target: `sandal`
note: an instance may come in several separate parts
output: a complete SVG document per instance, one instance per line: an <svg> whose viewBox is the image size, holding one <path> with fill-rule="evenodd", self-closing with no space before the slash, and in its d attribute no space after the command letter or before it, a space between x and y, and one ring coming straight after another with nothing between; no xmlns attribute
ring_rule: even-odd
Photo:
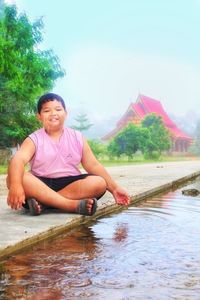
<svg viewBox="0 0 200 300"><path fill-rule="evenodd" d="M77 213L82 215L91 216L94 214L95 214L97 207L97 199L95 198L93 198L93 202L92 209L90 213L88 213L87 205L87 201L89 200L82 200L80 201L76 211Z"/></svg>
<svg viewBox="0 0 200 300"><path fill-rule="evenodd" d="M41 214L41 213L44 209L43 205L36 200L35 198L27 198L25 204L24 203L23 207L29 210L30 214L30 215L35 216L37 216Z"/></svg>

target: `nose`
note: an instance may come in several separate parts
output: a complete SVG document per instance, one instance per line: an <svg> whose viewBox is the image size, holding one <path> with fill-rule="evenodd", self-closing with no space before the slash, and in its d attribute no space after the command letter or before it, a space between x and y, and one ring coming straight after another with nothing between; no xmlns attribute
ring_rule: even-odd
<svg viewBox="0 0 200 300"><path fill-rule="evenodd" d="M56 113L56 110L51 110L50 114L53 115L57 114Z"/></svg>

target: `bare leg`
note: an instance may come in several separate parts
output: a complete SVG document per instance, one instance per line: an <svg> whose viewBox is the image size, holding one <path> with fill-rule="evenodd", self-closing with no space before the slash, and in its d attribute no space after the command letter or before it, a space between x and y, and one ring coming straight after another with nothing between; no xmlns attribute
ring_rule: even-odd
<svg viewBox="0 0 200 300"><path fill-rule="evenodd" d="M80 180L78 180L70 184L58 192L58 193L66 198L68 198L77 200L87 198L97 198L106 192L106 190L107 186L105 181L102 177L98 176L92 176L92 175Z"/></svg>
<svg viewBox="0 0 200 300"><path fill-rule="evenodd" d="M62 209L71 212L75 212L78 206L79 202L73 200L79 200L84 198L88 198L87 206L88 212L91 212L93 201L91 198L97 197L106 191L106 185L105 180L98 176L89 176L82 180L78 180L78 181L71 184L58 192L56 192L51 189L45 184L31 173L28 172L24 174L23 181L23 185L25 192L26 197L33 197L43 204L49 206Z"/></svg>

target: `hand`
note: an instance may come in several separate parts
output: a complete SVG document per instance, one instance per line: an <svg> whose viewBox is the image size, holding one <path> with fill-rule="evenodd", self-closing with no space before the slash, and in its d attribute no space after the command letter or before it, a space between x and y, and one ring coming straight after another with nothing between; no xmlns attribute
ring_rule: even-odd
<svg viewBox="0 0 200 300"><path fill-rule="evenodd" d="M128 205L130 202L130 197L126 190L123 188L119 186L112 192L114 198L115 198L116 203L120 205Z"/></svg>
<svg viewBox="0 0 200 300"><path fill-rule="evenodd" d="M22 208L22 204L25 203L25 193L23 187L24 186L17 184L19 185L14 185L10 186L9 193L7 198L7 202L9 206L13 209L17 210Z"/></svg>

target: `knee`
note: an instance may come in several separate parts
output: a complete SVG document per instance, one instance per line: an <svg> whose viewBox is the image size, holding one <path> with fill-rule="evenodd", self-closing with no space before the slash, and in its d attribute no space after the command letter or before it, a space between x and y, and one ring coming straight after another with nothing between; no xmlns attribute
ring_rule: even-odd
<svg viewBox="0 0 200 300"><path fill-rule="evenodd" d="M105 179L99 176L97 176L97 180L96 184L97 192L98 194L102 194L105 193L105 192L107 188L107 184L105 180L103 180Z"/></svg>

